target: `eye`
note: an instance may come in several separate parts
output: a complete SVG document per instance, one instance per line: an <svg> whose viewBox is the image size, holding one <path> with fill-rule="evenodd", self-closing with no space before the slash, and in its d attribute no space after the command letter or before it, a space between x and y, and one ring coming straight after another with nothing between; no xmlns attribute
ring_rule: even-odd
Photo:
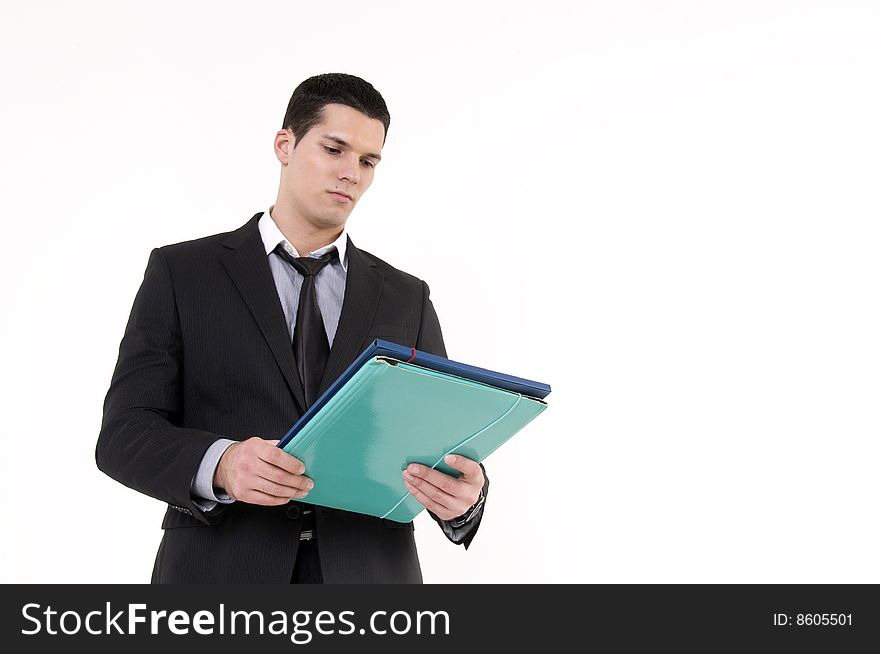
<svg viewBox="0 0 880 654"><path fill-rule="evenodd" d="M368 167L370 168L374 168L376 166L375 165L372 161L368 160L363 160L362 163Z"/></svg>
<svg viewBox="0 0 880 654"><path fill-rule="evenodd" d="M325 150L329 153L333 154L337 154L341 151L337 149L329 146L323 146Z"/></svg>

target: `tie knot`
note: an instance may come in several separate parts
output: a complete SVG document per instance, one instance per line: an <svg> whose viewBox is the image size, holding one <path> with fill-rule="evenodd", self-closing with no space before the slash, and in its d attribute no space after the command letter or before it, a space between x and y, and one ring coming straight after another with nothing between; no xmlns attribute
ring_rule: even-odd
<svg viewBox="0 0 880 654"><path fill-rule="evenodd" d="M327 264L338 257L338 252L335 248L331 251L319 257L293 257L285 250L282 244L279 244L275 250L278 255L297 270L303 277L316 276L321 269Z"/></svg>

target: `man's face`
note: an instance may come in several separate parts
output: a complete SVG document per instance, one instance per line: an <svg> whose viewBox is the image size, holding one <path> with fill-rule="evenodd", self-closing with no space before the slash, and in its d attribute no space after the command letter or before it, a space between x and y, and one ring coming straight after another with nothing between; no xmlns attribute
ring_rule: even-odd
<svg viewBox="0 0 880 654"><path fill-rule="evenodd" d="M293 148L293 136L291 130L282 130L276 136L275 144L276 154L283 165L281 177L281 197L297 217L319 229L342 228L353 208L372 183L376 166L379 162L385 133L383 123L347 106L330 103L323 108L322 121L310 129Z"/></svg>

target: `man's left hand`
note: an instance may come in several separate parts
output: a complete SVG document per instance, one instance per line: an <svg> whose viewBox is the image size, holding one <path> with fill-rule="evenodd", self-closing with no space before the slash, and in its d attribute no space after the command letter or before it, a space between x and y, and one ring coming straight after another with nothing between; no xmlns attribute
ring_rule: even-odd
<svg viewBox="0 0 880 654"><path fill-rule="evenodd" d="M444 462L463 473L459 479L420 464L410 464L403 473L404 484L415 499L442 520L452 520L465 514L478 500L485 480L480 464L461 455L446 455Z"/></svg>

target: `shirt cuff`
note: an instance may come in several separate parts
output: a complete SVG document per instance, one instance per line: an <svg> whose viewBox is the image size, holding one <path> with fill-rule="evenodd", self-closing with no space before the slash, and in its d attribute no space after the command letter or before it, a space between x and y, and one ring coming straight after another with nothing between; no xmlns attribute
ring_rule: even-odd
<svg viewBox="0 0 880 654"><path fill-rule="evenodd" d="M237 441L223 438L216 441L208 448L204 455L191 485L191 495L194 502L198 507L207 512L216 507L217 503L226 504L234 502L232 497L224 493L216 493L213 487L213 480L216 469L222 456L228 447Z"/></svg>

